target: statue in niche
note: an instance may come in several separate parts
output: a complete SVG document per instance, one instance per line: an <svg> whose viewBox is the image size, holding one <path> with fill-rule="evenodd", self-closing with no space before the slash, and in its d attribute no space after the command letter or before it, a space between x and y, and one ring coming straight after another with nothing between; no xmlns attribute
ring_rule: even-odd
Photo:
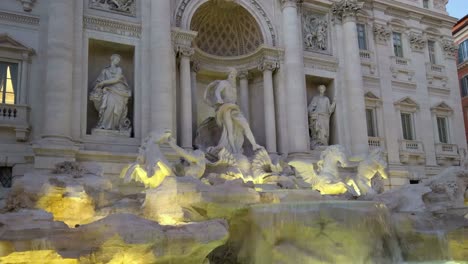
<svg viewBox="0 0 468 264"><path fill-rule="evenodd" d="M206 103L215 109L215 119L218 126L222 128L221 136L217 146L211 149L207 152L216 152L224 148L233 154L241 154L243 151L242 146L244 142L244 135L252 145L254 151L261 148L256 142L247 120L242 113L239 107L236 103L236 83L237 71L233 68L229 74L228 79L224 80L217 80L210 83L205 90L204 97Z"/></svg>
<svg viewBox="0 0 468 264"><path fill-rule="evenodd" d="M330 101L328 97L324 95L326 88L325 84L318 87L320 94L315 96L314 96L311 102L308 107L309 125L311 140L311 145L312 149L318 146L329 146L329 129L330 117L333 113L336 105L335 100L330 105Z"/></svg>
<svg viewBox="0 0 468 264"><path fill-rule="evenodd" d="M123 132L126 134L130 135L131 123L127 117L128 109L127 107L128 101L132 94L128 84L119 65L121 58L119 54L114 54L110 57L111 65L103 69L97 79L96 79L94 87L90 94L90 98L99 114L99 118L96 129L111 130Z"/></svg>

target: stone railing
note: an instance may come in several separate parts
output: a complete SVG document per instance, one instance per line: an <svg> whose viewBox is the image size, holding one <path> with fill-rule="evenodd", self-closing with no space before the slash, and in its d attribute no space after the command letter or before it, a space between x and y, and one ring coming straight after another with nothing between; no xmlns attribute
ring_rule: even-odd
<svg viewBox="0 0 468 264"><path fill-rule="evenodd" d="M445 66L441 65L434 64L430 63L426 63L426 69L428 73L436 74L441 75L445 75Z"/></svg>
<svg viewBox="0 0 468 264"><path fill-rule="evenodd" d="M400 161L403 163L411 163L424 164L425 160L425 154L423 146L423 143L419 141L409 140L400 140Z"/></svg>
<svg viewBox="0 0 468 264"><path fill-rule="evenodd" d="M403 151L419 153L423 153L424 151L422 142L418 141L410 140L401 140L400 145L400 150Z"/></svg>
<svg viewBox="0 0 468 264"><path fill-rule="evenodd" d="M372 150L378 148L385 149L384 143L384 139L379 137L368 137L368 141L369 149Z"/></svg>
<svg viewBox="0 0 468 264"><path fill-rule="evenodd" d="M398 66L409 67L410 65L411 60L409 59L400 57L392 56L393 63Z"/></svg>
<svg viewBox="0 0 468 264"><path fill-rule="evenodd" d="M13 129L16 133L16 137L18 141L22 141L26 140L29 130L29 106L25 105L20 105L0 104L0 128L4 128Z"/></svg>
<svg viewBox="0 0 468 264"><path fill-rule="evenodd" d="M458 146L454 144L438 143L436 144L435 145L436 151L436 155L437 163L440 165L448 166L453 165L459 165L460 161L460 157L458 149Z"/></svg>
<svg viewBox="0 0 468 264"><path fill-rule="evenodd" d="M361 60L371 60L372 56L372 52L368 50L360 50L360 56Z"/></svg>

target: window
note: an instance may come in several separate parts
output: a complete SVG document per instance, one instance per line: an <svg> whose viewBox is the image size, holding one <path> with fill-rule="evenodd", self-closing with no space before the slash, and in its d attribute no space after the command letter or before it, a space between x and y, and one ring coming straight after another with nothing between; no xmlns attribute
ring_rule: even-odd
<svg viewBox="0 0 468 264"><path fill-rule="evenodd" d="M447 118L445 117L438 117L440 116L436 117L437 121L437 125L439 138L439 142L441 143L445 143L445 144L449 143L448 134L448 125Z"/></svg>
<svg viewBox="0 0 468 264"><path fill-rule="evenodd" d="M7 104L16 104L16 92L18 88L18 63L0 62L0 103Z"/></svg>
<svg viewBox="0 0 468 264"><path fill-rule="evenodd" d="M376 123L375 113L374 109L368 109L370 108L366 109L366 113L367 129L368 137L376 137L378 136L377 132L377 128Z"/></svg>
<svg viewBox="0 0 468 264"><path fill-rule="evenodd" d="M393 39L394 55L397 57L403 57L402 37L402 35L401 33L393 32Z"/></svg>
<svg viewBox="0 0 468 264"><path fill-rule="evenodd" d="M357 24L358 41L359 49L362 50L367 50L367 44L366 29L364 24Z"/></svg>
<svg viewBox="0 0 468 264"><path fill-rule="evenodd" d="M403 139L408 140L414 140L413 126L412 115L411 113L401 113L402 129L403 135Z"/></svg>
<svg viewBox="0 0 468 264"><path fill-rule="evenodd" d="M6 188L10 188L12 185L12 167L0 167L0 187Z"/></svg>
<svg viewBox="0 0 468 264"><path fill-rule="evenodd" d="M462 97L464 97L468 96L468 75L464 76L460 81L461 93Z"/></svg>
<svg viewBox="0 0 468 264"><path fill-rule="evenodd" d="M459 63L461 63L468 59L468 39L467 39L459 45L458 52L458 59Z"/></svg>
<svg viewBox="0 0 468 264"><path fill-rule="evenodd" d="M423 0L423 7L425 8L429 8L429 0Z"/></svg>
<svg viewBox="0 0 468 264"><path fill-rule="evenodd" d="M410 184L413 184L411 185L415 184L419 184L420 182L420 180L409 180Z"/></svg>
<svg viewBox="0 0 468 264"><path fill-rule="evenodd" d="M435 42L431 40L429 40L428 43L428 49L429 55L429 59L432 64L436 64L435 49Z"/></svg>

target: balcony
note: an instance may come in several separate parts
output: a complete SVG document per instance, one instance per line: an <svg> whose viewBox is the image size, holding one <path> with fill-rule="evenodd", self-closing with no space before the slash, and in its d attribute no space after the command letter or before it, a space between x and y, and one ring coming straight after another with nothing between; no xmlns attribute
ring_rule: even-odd
<svg viewBox="0 0 468 264"><path fill-rule="evenodd" d="M16 134L17 141L26 141L28 136L29 130L29 106L25 105L20 105L0 104L0 128L13 129Z"/></svg>
<svg viewBox="0 0 468 264"><path fill-rule="evenodd" d="M403 163L409 163L424 164L425 162L425 154L423 146L423 143L419 141L409 140L400 140L400 161Z"/></svg>
<svg viewBox="0 0 468 264"><path fill-rule="evenodd" d="M453 144L437 143L436 145L435 143L436 151L436 157L438 165L445 166L456 166L460 165L460 156L458 152L458 146Z"/></svg>
<svg viewBox="0 0 468 264"><path fill-rule="evenodd" d="M433 64L429 62L430 63L426 63L426 69L427 73L433 75L444 76L446 75L445 66L441 65Z"/></svg>
<svg viewBox="0 0 468 264"><path fill-rule="evenodd" d="M360 50L360 56L361 60L367 61L371 60L372 56L372 52L368 50Z"/></svg>
<svg viewBox="0 0 468 264"><path fill-rule="evenodd" d="M385 150L384 141L384 139L379 137L369 137L368 140L369 150L373 150L374 149L379 148L383 150Z"/></svg>

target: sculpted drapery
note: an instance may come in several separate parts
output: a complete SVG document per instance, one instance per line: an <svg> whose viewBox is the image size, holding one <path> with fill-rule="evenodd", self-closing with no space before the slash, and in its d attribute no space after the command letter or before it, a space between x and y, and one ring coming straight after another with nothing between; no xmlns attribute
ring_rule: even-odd
<svg viewBox="0 0 468 264"><path fill-rule="evenodd" d="M95 82L95 86L90 95L90 98L99 114L99 119L96 129L115 130L125 130L129 128L130 124L127 118L128 108L127 109L128 100L131 96L131 92L129 86L126 81L121 69L118 65L120 61L120 56L116 54L111 56L111 65L103 69Z"/></svg>
<svg viewBox="0 0 468 264"><path fill-rule="evenodd" d="M324 95L326 88L323 84L319 86L320 95L314 96L311 102L308 107L309 119L309 125L311 136L311 143L312 147L317 146L328 146L329 142L329 138L330 116L334 112L335 108L335 102L330 104L329 98Z"/></svg>

